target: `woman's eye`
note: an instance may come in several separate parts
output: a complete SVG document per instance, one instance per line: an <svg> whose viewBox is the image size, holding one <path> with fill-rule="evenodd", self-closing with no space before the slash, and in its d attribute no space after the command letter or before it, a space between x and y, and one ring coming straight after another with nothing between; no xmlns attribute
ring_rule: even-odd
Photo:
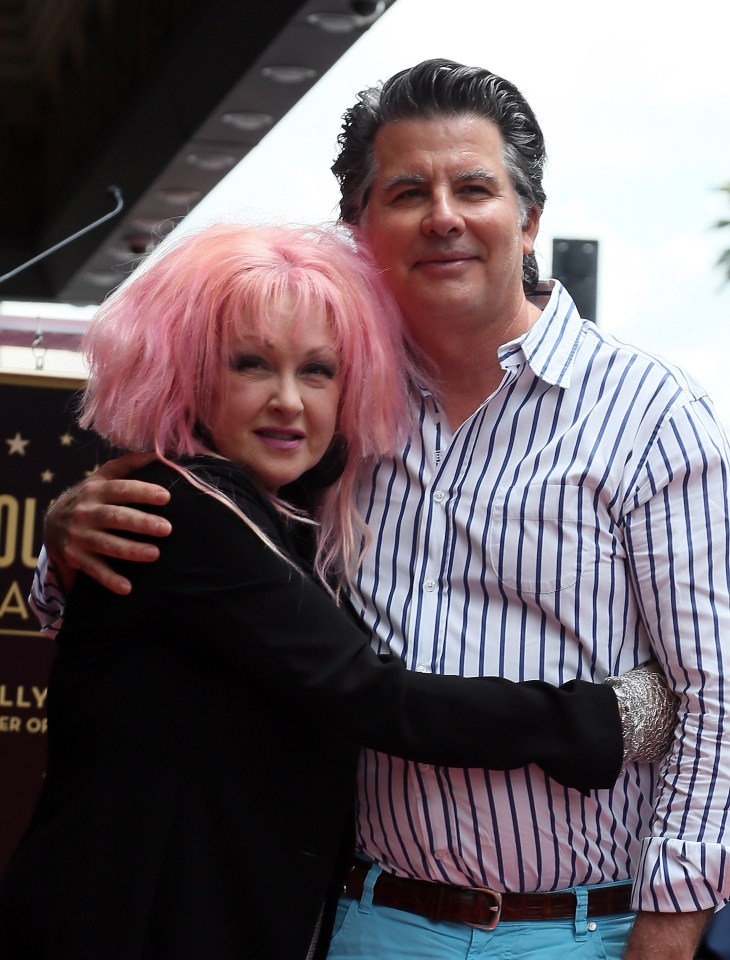
<svg viewBox="0 0 730 960"><path fill-rule="evenodd" d="M265 364L262 358L254 355L240 355L233 358L230 365L231 369L236 372L243 372L264 369Z"/></svg>
<svg viewBox="0 0 730 960"><path fill-rule="evenodd" d="M337 371L334 365L324 362L315 362L308 364L303 370L304 375L319 376L329 379L335 379Z"/></svg>

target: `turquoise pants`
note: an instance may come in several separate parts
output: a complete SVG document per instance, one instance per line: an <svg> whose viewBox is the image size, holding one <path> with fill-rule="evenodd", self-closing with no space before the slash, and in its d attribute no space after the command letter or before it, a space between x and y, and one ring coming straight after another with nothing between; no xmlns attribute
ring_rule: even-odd
<svg viewBox="0 0 730 960"><path fill-rule="evenodd" d="M361 900L356 901L344 896L340 901L328 960L463 960L621 960L634 917L632 913L588 920L586 913L587 887L576 888L577 906L575 920L502 922L492 931L477 929L461 923L435 922L414 914L372 904L372 889L380 868L372 867Z"/></svg>

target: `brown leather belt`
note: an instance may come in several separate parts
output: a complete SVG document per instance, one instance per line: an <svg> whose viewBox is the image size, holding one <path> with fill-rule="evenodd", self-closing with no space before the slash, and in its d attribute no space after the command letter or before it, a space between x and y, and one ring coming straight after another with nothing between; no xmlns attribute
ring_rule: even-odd
<svg viewBox="0 0 730 960"><path fill-rule="evenodd" d="M425 916L433 921L462 922L473 926L493 929L499 921L512 922L535 920L574 919L576 912L576 895L570 892L546 893L500 893L487 888L468 888L399 877L381 872L374 887L373 903ZM631 912L630 902L631 884L597 887L588 891L587 917L605 916ZM369 866L365 864L355 864L347 875L344 892L355 899L361 898Z"/></svg>

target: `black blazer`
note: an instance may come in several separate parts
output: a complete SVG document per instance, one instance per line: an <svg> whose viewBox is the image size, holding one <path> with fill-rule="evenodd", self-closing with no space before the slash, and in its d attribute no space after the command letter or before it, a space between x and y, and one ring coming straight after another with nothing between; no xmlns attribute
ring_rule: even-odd
<svg viewBox="0 0 730 960"><path fill-rule="evenodd" d="M309 577L266 546L231 510L162 464L154 462L137 476L169 487L173 497L163 512L174 526L157 562L125 568L135 587L128 597L115 596L81 575L70 596L49 685L48 708L49 763L45 785L30 826L0 886L0 955L7 960L148 960L243 960L305 959L320 914L325 911L320 955L324 954L331 915L351 847L353 784L359 744L438 765L511 768L538 761L557 781L584 789L612 785L621 763L621 731L613 691L577 681L558 691L540 682L517 684L494 678L461 679L408 672L398 657L375 655L363 630ZM294 550L282 520L243 472L221 460L198 458L187 463L226 494L287 554Z"/></svg>

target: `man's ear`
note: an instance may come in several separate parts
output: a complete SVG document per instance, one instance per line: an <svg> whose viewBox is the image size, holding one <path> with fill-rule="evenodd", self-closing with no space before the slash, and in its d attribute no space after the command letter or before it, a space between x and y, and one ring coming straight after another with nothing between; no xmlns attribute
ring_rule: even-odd
<svg viewBox="0 0 730 960"><path fill-rule="evenodd" d="M541 214L541 208L537 205L533 205L529 210L522 226L523 240L523 255L528 255L534 252L534 243L538 233Z"/></svg>

